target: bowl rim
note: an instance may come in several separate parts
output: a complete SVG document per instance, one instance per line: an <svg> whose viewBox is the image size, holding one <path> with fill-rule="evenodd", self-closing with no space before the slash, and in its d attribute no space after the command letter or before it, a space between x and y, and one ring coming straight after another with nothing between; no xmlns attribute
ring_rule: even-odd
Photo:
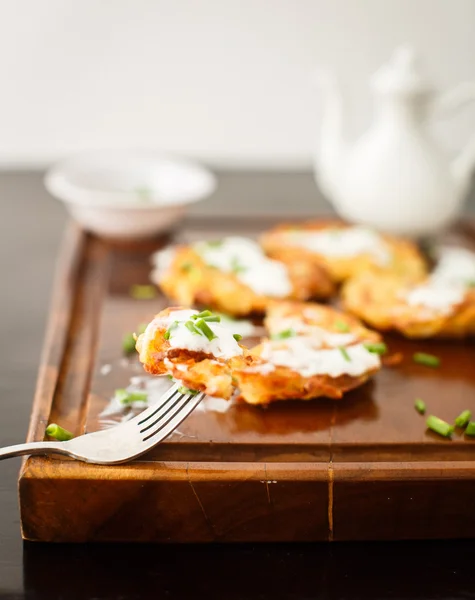
<svg viewBox="0 0 475 600"><path fill-rule="evenodd" d="M115 210L119 209L132 210L149 210L170 208L193 204L211 195L217 188L216 176L207 168L195 161L173 155L151 150L96 150L73 154L57 162L47 169L43 181L46 190L55 198L66 204L79 205ZM143 154L153 158L157 163L162 162L173 163L180 166L185 170L193 171L201 177L202 182L199 189L193 194L184 195L181 199L168 199L151 194L145 202L139 202L138 191L107 191L103 189L74 184L68 179L68 172L72 164L77 161L91 159L94 155L101 156L109 155L123 157Z"/></svg>

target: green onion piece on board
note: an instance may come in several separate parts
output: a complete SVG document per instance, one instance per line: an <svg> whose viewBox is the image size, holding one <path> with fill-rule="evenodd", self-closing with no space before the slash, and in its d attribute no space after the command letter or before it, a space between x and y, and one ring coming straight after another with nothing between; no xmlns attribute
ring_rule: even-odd
<svg viewBox="0 0 475 600"><path fill-rule="evenodd" d="M292 329L287 329L272 335L271 338L273 340L282 340L297 336L296 335L296 332Z"/></svg>
<svg viewBox="0 0 475 600"><path fill-rule="evenodd" d="M187 394L194 395L198 394L198 390L193 390L183 385L178 388L178 391L183 394Z"/></svg>
<svg viewBox="0 0 475 600"><path fill-rule="evenodd" d="M367 342L369 343L364 343L364 347L371 353L373 353L381 355L385 354L387 352L387 348L386 344L382 342L371 343Z"/></svg>
<svg viewBox="0 0 475 600"><path fill-rule="evenodd" d="M441 363L440 359L436 356L422 352L418 352L413 355L413 359L416 363L433 368L437 368Z"/></svg>
<svg viewBox="0 0 475 600"><path fill-rule="evenodd" d="M157 293L155 286L151 285L142 285L136 284L131 286L130 291L130 296L135 299L140 300L145 300L152 299L156 297Z"/></svg>
<svg viewBox="0 0 475 600"><path fill-rule="evenodd" d="M465 429L465 435L470 436L475 436L475 421L470 421Z"/></svg>
<svg viewBox="0 0 475 600"><path fill-rule="evenodd" d="M195 323L196 328L200 330L207 338L210 342L211 341L217 337L212 330L203 319L198 319Z"/></svg>
<svg viewBox="0 0 475 600"><path fill-rule="evenodd" d="M140 391L132 392L125 389L116 389L115 392L114 399L120 403L125 405L132 404L136 402L146 402L148 398L148 394L144 391L142 392Z"/></svg>
<svg viewBox="0 0 475 600"><path fill-rule="evenodd" d="M239 334L233 334L234 339L238 342L243 339L242 338L243 336Z"/></svg>
<svg viewBox="0 0 475 600"><path fill-rule="evenodd" d="M345 322L341 320L337 320L334 324L334 326L338 331L343 332L349 332L350 330L350 326Z"/></svg>
<svg viewBox="0 0 475 600"><path fill-rule="evenodd" d="M451 437L454 430L454 427L445 421L435 416L431 415L427 418L426 424L429 429L438 434L444 437Z"/></svg>
<svg viewBox="0 0 475 600"><path fill-rule="evenodd" d="M422 399L418 398L417 398L414 403L415 408L417 411L418 412L423 415L426 411L426 405L424 401Z"/></svg>
<svg viewBox="0 0 475 600"><path fill-rule="evenodd" d="M124 335L122 343L122 349L125 354L131 354L135 352L136 339L134 333L128 333ZM140 324L137 328L137 334L143 334L148 324Z"/></svg>
<svg viewBox="0 0 475 600"><path fill-rule="evenodd" d="M467 426L470 421L472 415L470 410L466 410L456 417L455 421L455 425L460 428L463 428Z"/></svg>
<svg viewBox="0 0 475 600"><path fill-rule="evenodd" d="M50 437L54 438L59 441L67 441L75 437L72 433L56 424L53 423L48 425L46 429L46 434Z"/></svg>
<svg viewBox="0 0 475 600"><path fill-rule="evenodd" d="M339 350L346 361L349 362L351 361L351 358L346 348L344 347L338 347Z"/></svg>

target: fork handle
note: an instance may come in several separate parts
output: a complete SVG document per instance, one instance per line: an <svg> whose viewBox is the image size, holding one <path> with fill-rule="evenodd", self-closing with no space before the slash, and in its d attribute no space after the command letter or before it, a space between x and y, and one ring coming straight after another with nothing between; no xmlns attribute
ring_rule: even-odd
<svg viewBox="0 0 475 600"><path fill-rule="evenodd" d="M0 460L23 455L33 455L55 453L64 454L68 454L66 442L33 442L31 443L27 443L10 446L0 449Z"/></svg>

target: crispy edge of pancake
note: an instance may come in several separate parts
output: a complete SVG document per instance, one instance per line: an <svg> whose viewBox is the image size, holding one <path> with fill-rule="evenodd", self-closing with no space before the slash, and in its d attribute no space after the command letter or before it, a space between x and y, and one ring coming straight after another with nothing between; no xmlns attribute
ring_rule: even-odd
<svg viewBox="0 0 475 600"><path fill-rule="evenodd" d="M240 282L234 274L226 273L205 264L197 253L190 246L179 246L176 250L170 266L161 276L157 283L164 293L178 303L187 306L197 304L211 307L222 312L235 316L244 316L254 313L264 313L269 303L272 299L255 293L251 288ZM335 292L334 284L321 266L315 267L307 261L299 260L293 260L289 262L281 261L286 264L293 289L292 298L304 300L314 297L322 297L327 298Z"/></svg>
<svg viewBox="0 0 475 600"><path fill-rule="evenodd" d="M436 311L426 307L411 306L398 297L400 292L408 288L407 283L397 277L390 274L379 276L370 273L366 273L347 281L342 290L342 299L344 307L372 327L380 331L396 331L409 338L429 338L433 337L448 338L463 338L475 335L475 290L467 290L464 301L460 304L454 306L451 313L441 315Z"/></svg>
<svg viewBox="0 0 475 600"><path fill-rule="evenodd" d="M331 258L311 251L302 247L287 245L281 234L291 229L298 229L304 231L318 231L331 228L345 229L351 226L335 220L319 220L296 224L281 224L263 234L259 240L266 253L273 258L281 260L285 257L295 260L299 258L318 264L323 265L335 282L339 283L352 277L359 273L370 270L380 272L395 272L409 281L417 281L423 278L427 273L427 265L423 256L415 244L407 240L383 234L380 235L390 247L393 253L394 258L391 265L383 266L375 264L374 259L371 255L363 255L347 258Z"/></svg>
<svg viewBox="0 0 475 600"><path fill-rule="evenodd" d="M259 357L263 347L261 343L250 351L255 358L253 362L244 368L240 367L234 370L234 376L240 390L239 399L250 404L268 404L275 401L295 399L308 400L324 396L333 399L341 399L345 393L362 385L380 369L374 369L370 370L359 376L343 375L335 378L328 375L318 375L307 377L285 366L274 366L272 371L266 372L266 366L273 364ZM273 302L269 308L266 319L294 317L301 318L305 311L309 310L314 313L314 319L308 319L308 324L320 326L332 333L341 333L334 325L336 321L342 321L348 325L349 333L353 333L359 342L377 342L381 340L380 334L365 327L360 320L354 317L334 308L313 303L303 303L287 301Z"/></svg>

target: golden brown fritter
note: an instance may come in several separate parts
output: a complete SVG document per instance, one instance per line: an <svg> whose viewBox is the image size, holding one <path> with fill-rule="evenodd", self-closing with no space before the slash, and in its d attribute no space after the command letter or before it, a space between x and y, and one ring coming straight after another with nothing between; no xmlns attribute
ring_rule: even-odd
<svg viewBox="0 0 475 600"><path fill-rule="evenodd" d="M253 361L247 350L236 341L230 331L217 322L205 321L205 326L209 327L215 337L211 340L199 329L200 319L197 311L177 307L166 309L157 314L137 340L136 347L145 370L151 374L160 375L168 374L180 381L188 388L205 392L209 395L224 398L230 398L234 391L232 372L233 366L243 366ZM195 331L187 329L190 322Z"/></svg>
<svg viewBox="0 0 475 600"><path fill-rule="evenodd" d="M335 282L339 283L364 271L373 270L380 272L390 271L411 281L416 281L422 278L427 271L427 266L421 254L415 245L407 240L385 235L360 227L346 225L339 221L329 220L325 221L319 220L295 224L282 224L263 234L260 239L260 243L268 255L279 260L292 258L306 261L315 265L323 265Z"/></svg>
<svg viewBox="0 0 475 600"><path fill-rule="evenodd" d="M264 313L272 297L258 291L249 285L245 277L252 269L256 270L256 263L241 265L237 264L235 271L227 271L206 263L202 256L191 246L179 246L164 252L169 252L164 262L163 255L158 254L157 259L158 265L152 276L153 281L158 284L166 295L183 306L202 305L235 316L243 316L255 313ZM327 298L335 292L334 285L323 266L296 257L282 257L281 262L269 261L278 265L288 280L288 289L281 296L299 300L306 300L312 298ZM257 261L262 272L252 273L258 284L266 278L266 263ZM277 277L272 274L270 284L275 285Z"/></svg>
<svg viewBox="0 0 475 600"><path fill-rule="evenodd" d="M410 338L422 338L437 337L460 338L475 335L475 289L448 282L435 284L429 277L417 285L409 285L396 276L389 274L383 276L370 273L365 273L347 282L342 291L342 296L344 307L373 327L381 331L395 330Z"/></svg>
<svg viewBox="0 0 475 600"><path fill-rule="evenodd" d="M251 404L267 404L276 400L297 399L306 400L322 396L338 399L346 392L363 384L381 367L381 361L373 346L382 344L380 335L363 327L358 320L332 308L315 304L284 302L270 305L265 324L272 338L263 340L261 344L250 351L255 358L254 363L233 368L234 377L240 390L240 398ZM370 352L365 344L373 345Z"/></svg>

